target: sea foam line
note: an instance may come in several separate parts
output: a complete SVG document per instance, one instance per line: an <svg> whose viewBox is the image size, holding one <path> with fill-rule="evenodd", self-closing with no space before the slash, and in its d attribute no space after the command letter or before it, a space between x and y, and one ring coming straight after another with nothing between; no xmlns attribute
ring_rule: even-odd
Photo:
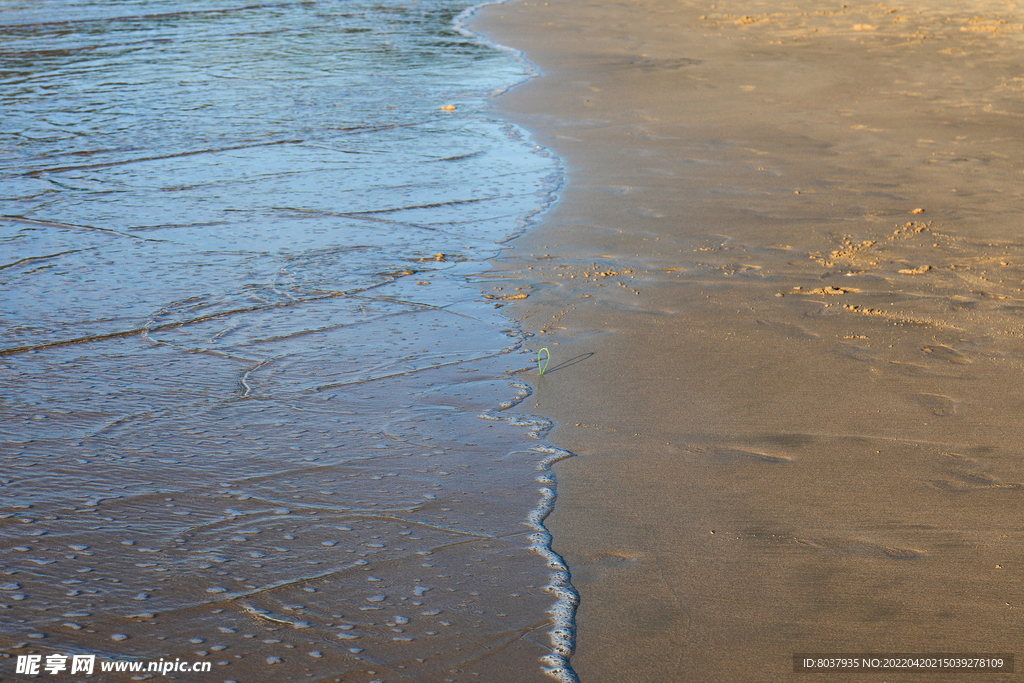
<svg viewBox="0 0 1024 683"><path fill-rule="evenodd" d="M541 484L539 501L523 523L534 532L529 535L530 549L545 560L550 571L549 582L543 590L555 596L555 603L547 610L553 619L549 635L552 652L540 659L544 672L561 683L580 683L570 663L575 647L575 619L580 596L571 583L571 574L563 558L552 549L552 536L543 523L553 510L557 496L556 479L552 466L559 461L575 455L548 442L528 449L540 457L536 467L538 474L536 481ZM504 4L509 0L500 0L495 2L486 2L467 8L454 18L453 25L458 32L490 48L505 52L524 69L525 74L519 81L494 89L491 96L498 96L517 86L541 75L538 67L528 60L522 51L496 42L468 28L468 20L483 7ZM508 422L513 425L527 427L531 437L540 439L552 426L551 422L538 418L490 412L480 415L484 419ZM553 186L549 200L524 217L522 223L526 228L557 201L557 192L564 180L562 165L558 162L555 173L558 177ZM516 399L502 404L500 409L505 410L519 403L532 392L528 387L518 382L510 382L518 390ZM548 150L535 146L533 151L557 159ZM517 127L512 127L511 135L522 138Z"/></svg>
<svg viewBox="0 0 1024 683"><path fill-rule="evenodd" d="M561 460L573 456L571 452L552 446L536 446L530 450L546 456L538 463L537 468L541 473L536 480L545 485L540 489L541 497L537 507L528 516L527 525L536 530L530 537L532 550L543 557L552 573L548 585L543 589L556 597L556 601L548 610L553 619L553 627L549 633L553 653L540 658L546 673L562 683L578 683L578 679L569 662L575 648L575 618L580 596L571 583L571 574L562 557L552 550L552 537L544 525L544 521L553 509L556 498L556 479L551 465Z"/></svg>
<svg viewBox="0 0 1024 683"><path fill-rule="evenodd" d="M529 535L531 551L541 556L545 561L550 572L548 584L542 589L557 598L547 611L552 616L552 628L548 631L552 652L540 659L544 672L561 683L579 683L579 679L569 663L575 647L575 618L580 596L571 583L571 574L563 558L552 549L552 536L543 523L552 511L557 497L556 478L552 468L558 461L575 456L570 452L548 443L530 447L529 451L541 457L536 466L540 497L536 506L528 515L524 524L534 532ZM479 416L484 419L507 422L513 426L526 427L531 437L540 439L551 428L551 422L539 418L490 412ZM519 396L527 387L517 383L512 385L520 389Z"/></svg>

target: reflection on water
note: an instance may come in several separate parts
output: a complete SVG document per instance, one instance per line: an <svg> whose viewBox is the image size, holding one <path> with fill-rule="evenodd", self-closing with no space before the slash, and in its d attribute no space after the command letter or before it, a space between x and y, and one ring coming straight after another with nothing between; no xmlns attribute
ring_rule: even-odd
<svg viewBox="0 0 1024 683"><path fill-rule="evenodd" d="M537 659L552 652L548 560L531 551L527 518L538 503L538 462L554 456L537 442L546 425L489 412L514 396L505 373L523 364L509 323L481 300L474 275L550 196L553 162L486 115L486 92L522 78L522 66L454 31L451 19L466 6L436 1L385 4L363 0L303 2L33 0L0 4L0 375L5 389L0 397L0 647L5 654L92 653L111 658L210 660L213 680L527 680L544 677Z"/></svg>

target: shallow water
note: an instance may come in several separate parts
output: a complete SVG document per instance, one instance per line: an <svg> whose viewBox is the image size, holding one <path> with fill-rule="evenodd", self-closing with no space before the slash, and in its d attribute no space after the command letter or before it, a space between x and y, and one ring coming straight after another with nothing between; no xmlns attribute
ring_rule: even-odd
<svg viewBox="0 0 1024 683"><path fill-rule="evenodd" d="M557 179L557 162L489 115L487 94L525 78L524 65L456 30L451 22L469 3L332 1L250 4L221 1L33 2L0 6L0 185L0 432L3 468L0 478L0 653L91 653L107 659L212 661L204 680L525 680L544 677L540 658L552 653L553 608L564 617L572 598L557 558L544 553L545 462L563 455L542 440L546 423L513 415L527 388L510 384L508 375L528 362L521 336L481 293L490 257L550 201Z"/></svg>

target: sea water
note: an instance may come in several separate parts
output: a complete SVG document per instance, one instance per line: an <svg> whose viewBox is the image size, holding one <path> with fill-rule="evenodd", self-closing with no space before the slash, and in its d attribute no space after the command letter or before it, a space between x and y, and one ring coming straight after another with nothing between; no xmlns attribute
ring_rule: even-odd
<svg viewBox="0 0 1024 683"><path fill-rule="evenodd" d="M551 675L571 680L573 592L541 524L554 496L548 465L564 454L542 440L547 424L515 410L529 390L509 379L528 362L528 342L500 312L501 290L484 299L489 259L551 201L559 180L557 161L491 114L489 96L528 77L525 62L460 28L469 3L455 0L254 2L219 0L8 0L0 5L0 515L0 654L0 678L55 654L96 656L98 662L181 662L167 680L532 680Z"/></svg>

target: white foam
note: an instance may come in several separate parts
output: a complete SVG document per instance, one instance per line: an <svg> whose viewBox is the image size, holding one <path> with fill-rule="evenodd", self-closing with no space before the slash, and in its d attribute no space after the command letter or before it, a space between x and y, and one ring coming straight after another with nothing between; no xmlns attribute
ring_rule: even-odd
<svg viewBox="0 0 1024 683"><path fill-rule="evenodd" d="M555 602L548 610L553 622L549 635L552 653L541 658L540 662L546 674L563 683L578 683L578 678L568 662L574 651L575 639L575 616L579 598L571 584L569 571L562 558L551 549L551 536L544 525L545 520L552 510L556 497L556 480L551 468L553 464L574 454L546 442L528 449L539 456L537 481L541 486L537 505L529 514L524 524L534 532L530 535L531 550L544 558L551 573L544 590L555 597ZM518 81L496 89L492 94L497 95L540 75L540 71L521 51L495 42L469 29L466 22L484 6L503 4L506 0L487 2L468 8L455 17L452 24L456 30L479 43L507 53L524 69L525 75ZM539 440L551 429L551 422L536 417L519 415L509 415L506 411L520 404L532 394L532 389L524 383L510 379L510 384L515 390L515 399L500 404L500 412L490 412L479 415L482 419L506 422L513 426L525 427L529 437ZM523 231L558 200L557 192L564 177L563 169L557 158L539 146L534 145L534 151L554 160L557 168L550 178L558 177L549 191L549 199L520 220ZM526 142L529 136L519 128L510 125L509 134ZM505 350L509 352L522 345L526 337L520 330L518 344ZM439 622L446 627L451 622Z"/></svg>
<svg viewBox="0 0 1024 683"><path fill-rule="evenodd" d="M534 532L529 535L530 550L543 557L550 571L548 584L542 589L555 597L555 601L547 611L552 617L552 627L548 634L552 653L542 657L540 661L546 674L563 683L580 683L570 664L575 645L575 617L580 598L571 583L571 575L562 557L552 550L552 537L544 525L544 521L553 509L556 498L556 479L551 467L557 462L574 455L549 443L545 443L528 449L539 456L536 481L543 485L538 489L539 497L537 505L528 515L524 524ZM486 420L505 421L512 425L529 427L531 436L539 438L550 429L551 423L535 417L501 415L490 413L480 416Z"/></svg>

